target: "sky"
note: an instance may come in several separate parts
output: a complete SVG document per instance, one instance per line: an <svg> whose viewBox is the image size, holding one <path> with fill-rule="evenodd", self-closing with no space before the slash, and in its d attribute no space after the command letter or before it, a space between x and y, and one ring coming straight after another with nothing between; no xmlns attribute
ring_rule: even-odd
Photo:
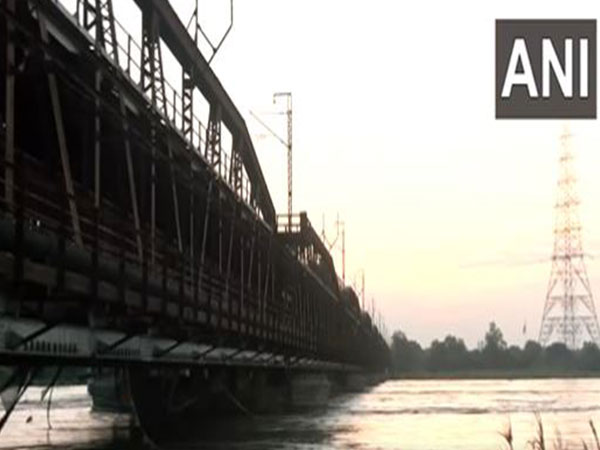
<svg viewBox="0 0 600 450"><path fill-rule="evenodd" d="M373 298L389 332L400 330L425 345L450 333L462 337L470 348L482 340L490 321L496 321L510 344L522 344L526 339L537 338L549 275L560 133L566 122L555 120L496 120L494 116L495 20L503 18L600 18L600 3L591 1L424 1L416 2L317 0L234 0L234 27L211 65L248 123L278 213L286 212L286 149L267 134L248 112L254 111L285 137L285 117L270 114L283 108L271 102L274 91L293 92L294 211L306 211L318 232L325 218L327 235L334 236L336 215L346 223L346 279L350 284L361 269L365 271L367 300ZM567 123L573 135L571 145L576 154L585 251L593 256L586 262L593 289L600 302L600 163L600 127L595 119ZM203 24L215 41L229 20L228 0L200 0ZM135 23L136 11L129 0L115 2L121 23ZM187 19L193 7L191 0L171 0L181 17ZM336 268L341 274L341 252L334 250Z"/></svg>

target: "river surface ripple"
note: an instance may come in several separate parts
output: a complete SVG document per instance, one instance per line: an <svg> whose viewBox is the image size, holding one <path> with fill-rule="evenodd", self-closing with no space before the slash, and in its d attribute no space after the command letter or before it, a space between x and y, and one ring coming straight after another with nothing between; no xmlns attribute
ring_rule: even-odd
<svg viewBox="0 0 600 450"><path fill-rule="evenodd" d="M228 449L388 449L423 450L498 450L506 447L500 434L511 424L515 450L530 448L527 443L535 437L536 427L535 413L540 412L548 448L554 448L557 440L562 441L562 448L583 449L582 440L591 448L596 449L589 423L590 418L600 429L600 379L543 379L539 380L405 380L387 381L363 393L339 395L331 400L327 408L316 411L283 415L245 416L224 421L204 422L198 424L199 435L161 446L166 450ZM46 403L40 403L41 388L30 388L0 435L0 449L21 448L88 450L93 449L130 449L128 415L93 412L85 385L55 388L50 418L51 430L48 426Z"/></svg>

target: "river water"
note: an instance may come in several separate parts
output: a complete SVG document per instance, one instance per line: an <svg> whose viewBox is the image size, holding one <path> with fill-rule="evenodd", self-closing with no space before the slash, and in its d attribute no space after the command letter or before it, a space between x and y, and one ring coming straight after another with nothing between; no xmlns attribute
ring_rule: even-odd
<svg viewBox="0 0 600 450"><path fill-rule="evenodd" d="M410 380L388 381L359 394L344 394L333 398L327 408L313 412L273 416L245 416L226 422L204 422L198 424L198 435L161 446L166 450L208 449L331 449L480 450L498 450L506 447L500 434L511 424L515 450L530 448L527 443L536 436L535 412L540 412L548 449L554 448L557 440L562 441L561 448L582 449L584 440L590 449L596 449L589 423L590 418L600 427L600 379L546 379L540 380ZM129 438L129 416L92 412L85 386L55 388L48 429L47 406L39 402L41 389L31 387L0 435L0 448L85 449L134 448Z"/></svg>

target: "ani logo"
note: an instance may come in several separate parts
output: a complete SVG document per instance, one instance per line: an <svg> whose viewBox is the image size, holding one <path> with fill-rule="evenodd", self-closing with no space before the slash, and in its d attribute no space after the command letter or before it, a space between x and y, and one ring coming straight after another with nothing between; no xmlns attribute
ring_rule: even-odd
<svg viewBox="0 0 600 450"><path fill-rule="evenodd" d="M496 118L596 118L596 20L496 20Z"/></svg>

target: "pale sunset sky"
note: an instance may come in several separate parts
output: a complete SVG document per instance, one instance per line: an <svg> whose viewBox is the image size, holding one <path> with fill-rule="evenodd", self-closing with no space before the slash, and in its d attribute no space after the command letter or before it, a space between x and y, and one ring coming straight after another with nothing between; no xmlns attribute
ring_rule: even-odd
<svg viewBox="0 0 600 450"><path fill-rule="evenodd" d="M248 113L253 109L284 137L286 132L284 117L263 114L278 109L270 102L274 91L292 91L294 108L294 210L306 210L315 228L320 231L324 214L330 235L337 213L346 223L347 282L364 267L368 300L373 296L390 332L399 328L424 345L449 333L462 337L470 348L482 339L490 321L497 321L509 343L522 344L526 338L537 338L550 267L559 144L564 121L496 120L494 116L495 18L557 18L600 19L600 3L592 1L448 1L234 0L234 28L211 65L247 121L278 213L286 212L286 152L279 142L264 136L265 132ZM595 119L568 123L573 136L571 144L576 153L585 251L595 257L586 262L598 306L600 295L600 124ZM227 25L229 0L200 0L206 24L215 37ZM120 22L134 23L137 13L129 0L114 0ZM193 0L171 0L186 23L193 7ZM341 276L341 254L335 251L336 268Z"/></svg>

